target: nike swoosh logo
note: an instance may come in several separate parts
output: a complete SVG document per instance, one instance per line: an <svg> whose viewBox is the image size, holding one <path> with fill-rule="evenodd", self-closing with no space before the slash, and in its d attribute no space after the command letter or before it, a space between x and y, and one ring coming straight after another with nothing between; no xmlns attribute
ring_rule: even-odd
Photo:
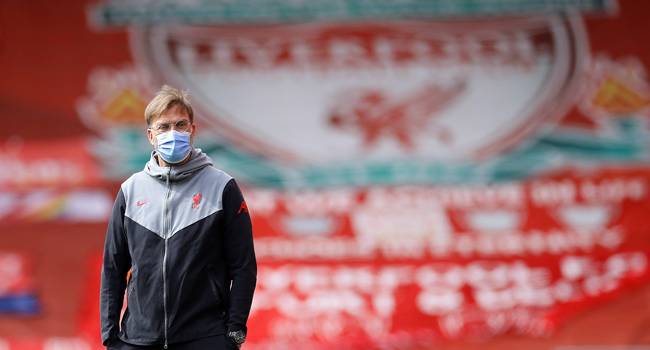
<svg viewBox="0 0 650 350"><path fill-rule="evenodd" d="M136 204L138 205L136 206L141 206L149 202L149 201L142 202L142 203L138 201Z"/></svg>

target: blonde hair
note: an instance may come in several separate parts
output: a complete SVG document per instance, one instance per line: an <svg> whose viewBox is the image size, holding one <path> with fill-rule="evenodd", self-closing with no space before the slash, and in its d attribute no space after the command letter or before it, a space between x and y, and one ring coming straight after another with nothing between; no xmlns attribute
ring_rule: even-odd
<svg viewBox="0 0 650 350"><path fill-rule="evenodd" d="M183 90L182 91L175 89L170 86L165 84L148 105L145 110L144 116L148 127L150 127L153 120L161 115L166 110L179 104L187 113L192 124L193 122L193 109L189 99L188 98L189 91Z"/></svg>

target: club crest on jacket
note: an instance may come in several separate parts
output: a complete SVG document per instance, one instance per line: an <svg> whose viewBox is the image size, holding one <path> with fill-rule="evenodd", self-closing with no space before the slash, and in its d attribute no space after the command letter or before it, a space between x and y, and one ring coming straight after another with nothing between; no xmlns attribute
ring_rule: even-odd
<svg viewBox="0 0 650 350"><path fill-rule="evenodd" d="M198 209L199 207L200 202L202 195L203 194L193 195L193 202L191 208L194 209Z"/></svg>

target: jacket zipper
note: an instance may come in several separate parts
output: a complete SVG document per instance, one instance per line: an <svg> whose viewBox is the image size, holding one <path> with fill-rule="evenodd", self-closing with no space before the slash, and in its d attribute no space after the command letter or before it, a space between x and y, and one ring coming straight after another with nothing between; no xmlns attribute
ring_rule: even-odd
<svg viewBox="0 0 650 350"><path fill-rule="evenodd" d="M170 165L167 175L167 191L165 203L165 212L164 222L165 228L163 232L165 232L165 241L163 261L162 271L163 275L163 297L164 319L164 349L168 349L168 321L167 298L167 288L166 269L168 250L168 240L170 235L171 227L171 219L170 214L169 207L171 192L170 175L171 171L171 167Z"/></svg>

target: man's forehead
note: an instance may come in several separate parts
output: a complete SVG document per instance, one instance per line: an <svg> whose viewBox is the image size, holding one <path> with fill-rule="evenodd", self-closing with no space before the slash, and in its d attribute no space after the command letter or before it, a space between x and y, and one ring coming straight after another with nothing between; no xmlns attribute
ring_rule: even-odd
<svg viewBox="0 0 650 350"><path fill-rule="evenodd" d="M160 116L154 118L153 122L154 124L162 122L176 122L181 120L185 120L189 122L189 116L187 112L182 108L176 108L179 106L175 106L165 110Z"/></svg>
<svg viewBox="0 0 650 350"><path fill-rule="evenodd" d="M175 123L179 121L185 121L189 123L189 117L183 117L179 118L169 117L165 118L162 117L155 119L153 123L155 124L164 123Z"/></svg>

